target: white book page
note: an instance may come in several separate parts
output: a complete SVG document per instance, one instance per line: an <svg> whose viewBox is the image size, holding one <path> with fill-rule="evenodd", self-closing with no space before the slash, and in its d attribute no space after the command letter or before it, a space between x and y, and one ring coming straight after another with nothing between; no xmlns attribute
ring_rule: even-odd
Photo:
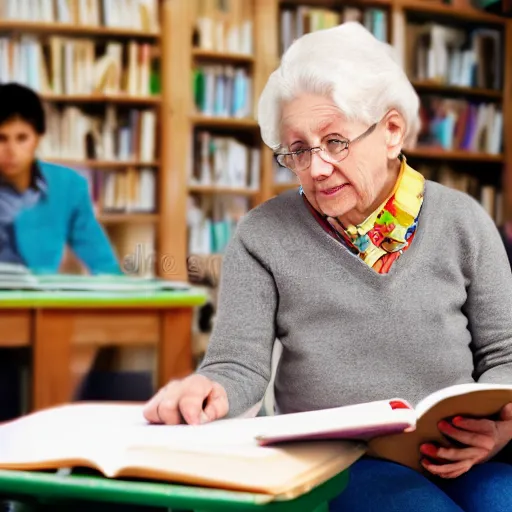
<svg viewBox="0 0 512 512"><path fill-rule="evenodd" d="M97 461L97 456L110 457L126 443L127 426L143 425L145 421L142 415L142 407L137 405L78 404L58 407L25 416L0 426L0 464L19 463L33 463L65 459L79 459Z"/></svg>
<svg viewBox="0 0 512 512"><path fill-rule="evenodd" d="M477 383L459 384L442 389L435 392L426 397L417 404L416 408L416 414L418 419L426 412L438 403L447 398L458 396L468 393L485 390L492 390L501 389L512 390L512 384L508 385Z"/></svg>
<svg viewBox="0 0 512 512"><path fill-rule="evenodd" d="M348 438L369 438L373 435L379 435L380 426L383 434L392 425L403 425L414 426L416 421L416 412L405 400L393 399L352 405L329 409L291 414L277 417L275 422L267 426L258 434L265 438L272 438L276 439L297 436L319 436L333 434L329 437ZM390 403L393 400L398 400L408 405L410 409L393 409Z"/></svg>

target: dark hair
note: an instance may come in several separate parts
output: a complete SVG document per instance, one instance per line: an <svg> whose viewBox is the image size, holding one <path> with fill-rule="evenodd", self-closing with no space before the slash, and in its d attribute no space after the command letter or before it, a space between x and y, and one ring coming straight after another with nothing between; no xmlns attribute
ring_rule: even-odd
<svg viewBox="0 0 512 512"><path fill-rule="evenodd" d="M45 115L42 102L37 93L31 89L23 85L15 83L0 84L0 126L8 121L18 118L30 124L39 135L44 135L46 128Z"/></svg>

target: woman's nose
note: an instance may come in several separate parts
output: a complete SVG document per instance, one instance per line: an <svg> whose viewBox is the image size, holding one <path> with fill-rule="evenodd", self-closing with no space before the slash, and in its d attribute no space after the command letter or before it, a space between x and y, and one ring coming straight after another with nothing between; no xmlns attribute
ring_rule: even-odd
<svg viewBox="0 0 512 512"><path fill-rule="evenodd" d="M314 151L311 155L310 173L312 178L316 179L330 176L334 170L334 166L330 163L322 158L324 153L321 151Z"/></svg>

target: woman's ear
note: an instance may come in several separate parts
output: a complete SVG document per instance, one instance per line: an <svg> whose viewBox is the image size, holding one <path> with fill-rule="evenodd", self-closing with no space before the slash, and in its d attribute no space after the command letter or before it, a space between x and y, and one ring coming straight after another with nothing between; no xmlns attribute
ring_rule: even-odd
<svg viewBox="0 0 512 512"><path fill-rule="evenodd" d="M384 116L385 138L388 159L392 160L398 158L403 146L405 134L405 122L403 117L397 110L392 109Z"/></svg>

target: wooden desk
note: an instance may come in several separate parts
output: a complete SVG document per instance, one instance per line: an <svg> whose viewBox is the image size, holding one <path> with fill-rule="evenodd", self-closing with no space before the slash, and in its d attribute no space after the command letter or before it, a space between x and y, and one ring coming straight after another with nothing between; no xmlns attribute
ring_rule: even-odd
<svg viewBox="0 0 512 512"><path fill-rule="evenodd" d="M101 345L152 345L158 347L158 384L162 385L170 379L183 377L193 371L191 347L192 308L206 302L206 295L202 290L193 288L185 291L139 292L110 293L106 292L22 292L0 291L0 347L12 347L33 346L32 398L32 409L36 410L70 401L74 390L71 369L73 347L89 344Z"/></svg>

